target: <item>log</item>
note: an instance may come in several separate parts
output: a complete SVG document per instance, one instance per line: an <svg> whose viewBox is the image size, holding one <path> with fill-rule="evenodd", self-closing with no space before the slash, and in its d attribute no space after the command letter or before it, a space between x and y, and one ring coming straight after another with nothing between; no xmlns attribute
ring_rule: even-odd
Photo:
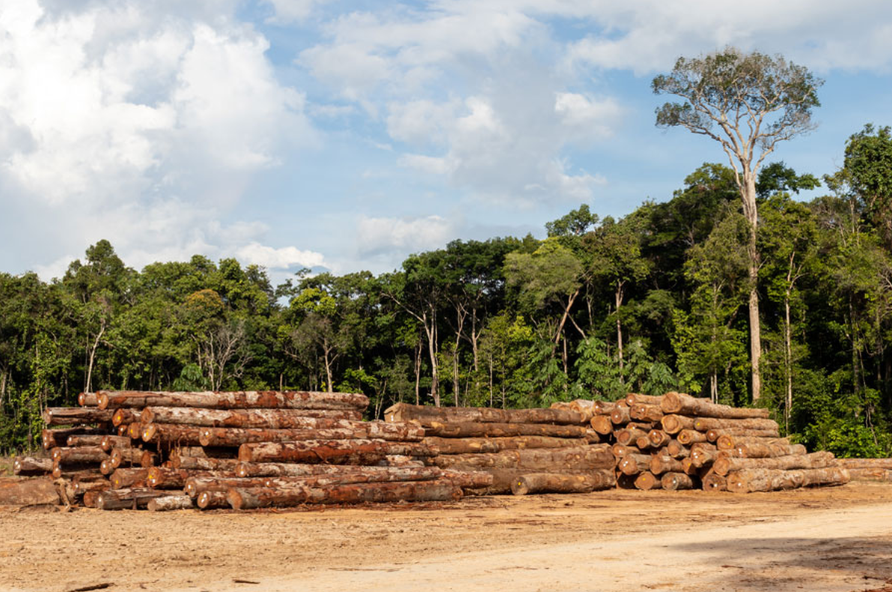
<svg viewBox="0 0 892 592"><path fill-rule="evenodd" d="M448 480L341 485L329 488L313 488L303 487L292 489L252 488L233 488L229 490L227 496L232 508L238 510L268 507L290 507L307 504L350 504L374 502L383 503L402 501L455 501L462 497L461 489Z"/></svg>
<svg viewBox="0 0 892 592"><path fill-rule="evenodd" d="M770 458L791 455L803 455L807 454L806 448L802 444L798 444L752 443L741 445L731 450L722 452L734 452L728 456L734 456L746 458Z"/></svg>
<svg viewBox="0 0 892 592"><path fill-rule="evenodd" d="M709 491L728 491L728 483L726 478L713 470L709 470L702 478L702 489Z"/></svg>
<svg viewBox="0 0 892 592"><path fill-rule="evenodd" d="M718 452L713 445L706 443L698 443L693 445L691 451L691 459L693 466L699 469L712 466L713 462L717 459Z"/></svg>
<svg viewBox="0 0 892 592"><path fill-rule="evenodd" d="M398 403L385 410L384 414L386 422L404 422L412 420L432 420L451 423L493 423L508 424L517 423L577 425L587 424L590 419L590 414L568 409L503 409L480 407L433 407Z"/></svg>
<svg viewBox="0 0 892 592"><path fill-rule="evenodd" d="M631 408L637 405L646 405L660 407L663 397L664 396L652 396L635 393L629 393L624 399L627 406Z"/></svg>
<svg viewBox="0 0 892 592"><path fill-rule="evenodd" d="M97 500L102 491L89 491L85 492L81 502L84 507L91 508L97 508Z"/></svg>
<svg viewBox="0 0 892 592"><path fill-rule="evenodd" d="M141 440L143 432L143 427L141 423L137 422L133 422L128 425L127 434L132 440Z"/></svg>
<svg viewBox="0 0 892 592"><path fill-rule="evenodd" d="M729 473L727 480L728 490L737 493L743 493L761 491L772 491L819 485L841 485L847 483L850 479L847 469L843 467L827 467L815 469L780 470L768 469L746 469Z"/></svg>
<svg viewBox="0 0 892 592"><path fill-rule="evenodd" d="M70 447L59 447L52 449L51 455L54 463L63 464L92 463L99 464L110 456L98 446Z"/></svg>
<svg viewBox="0 0 892 592"><path fill-rule="evenodd" d="M418 469L420 467L398 467L312 464L284 463L240 463L235 475L240 478L295 477L326 475L367 475L369 480L375 481L376 475L407 474L403 471ZM423 467L429 469L436 467Z"/></svg>
<svg viewBox="0 0 892 592"><path fill-rule="evenodd" d="M65 446L68 447L84 447L88 446L93 447L101 447L101 443L104 436L99 434L89 435L83 434L85 435L71 435L67 438Z"/></svg>
<svg viewBox="0 0 892 592"><path fill-rule="evenodd" d="M75 496L82 496L87 492L93 491L98 492L107 490L111 488L111 483L107 480L98 481L79 481L74 484Z"/></svg>
<svg viewBox="0 0 892 592"><path fill-rule="evenodd" d="M513 450L494 453L447 455L431 458L432 464L441 468L482 469L515 469L526 472L549 472L560 466L562 472L572 472L613 468L616 462L611 449L607 444L573 448Z"/></svg>
<svg viewBox="0 0 892 592"><path fill-rule="evenodd" d="M752 444L756 445L776 443L781 444L790 444L789 438L768 438L741 436L735 436L721 435L716 441L716 445L719 450L730 450L745 445Z"/></svg>
<svg viewBox="0 0 892 592"><path fill-rule="evenodd" d="M88 407L81 408L73 407L47 407L40 416L47 426L56 425L70 425L101 424L111 422L113 412L111 411Z"/></svg>
<svg viewBox="0 0 892 592"><path fill-rule="evenodd" d="M689 429L684 429L677 433L676 437L679 443L686 446L689 446L695 443L709 442L707 436L705 433Z"/></svg>
<svg viewBox="0 0 892 592"><path fill-rule="evenodd" d="M495 481L491 473L483 471L469 471L444 469L442 473L444 479L452 482L463 489L472 489L477 490L484 488L491 487Z"/></svg>
<svg viewBox="0 0 892 592"><path fill-rule="evenodd" d="M706 433L708 442L714 442L723 435L735 437L754 437L779 438L779 429L762 429L758 430L741 428L726 428L724 429L711 429Z"/></svg>
<svg viewBox="0 0 892 592"><path fill-rule="evenodd" d="M617 442L624 445L629 445L637 441L640 438L648 439L648 431L635 428L626 428L621 430L620 430L615 434Z"/></svg>
<svg viewBox="0 0 892 592"><path fill-rule="evenodd" d="M661 404L661 409L668 414L676 414L727 419L763 418L769 418L769 409L739 408L713 403L708 399L702 398L696 398L686 394L674 392L664 394Z"/></svg>
<svg viewBox="0 0 892 592"><path fill-rule="evenodd" d="M209 477L232 478L237 476L234 472L218 471L193 471L189 470L160 467L153 467L147 470L146 485L152 489L181 489L185 487L186 480L192 477Z"/></svg>
<svg viewBox="0 0 892 592"><path fill-rule="evenodd" d="M96 507L103 510L137 509L147 507L149 501L155 498L169 496L168 492L154 490L142 488L118 488L106 490L102 492L97 496L96 503Z"/></svg>
<svg viewBox="0 0 892 592"><path fill-rule="evenodd" d="M832 452L821 451L816 453L763 458L749 458L731 457L723 454L718 456L713 465L713 471L722 476L727 476L730 472L748 469L768 469L783 470L824 468L838 465Z"/></svg>
<svg viewBox="0 0 892 592"><path fill-rule="evenodd" d="M850 469L892 469L892 458L843 458L838 459L839 463Z"/></svg>
<svg viewBox="0 0 892 592"><path fill-rule="evenodd" d="M415 425L378 422L354 422L345 420L339 423L344 427L331 428L293 429L231 428L206 427L201 429L200 443L204 446L229 446L236 447L246 443L299 441L300 440L368 439L372 438L399 442L421 441L425 434L424 429Z"/></svg>
<svg viewBox="0 0 892 592"><path fill-rule="evenodd" d="M118 409L114 411L112 418L112 424L115 426L119 426L139 421L140 416L139 412L131 409Z"/></svg>
<svg viewBox="0 0 892 592"><path fill-rule="evenodd" d="M653 447L657 448L661 448L666 446L672 438L665 431L653 429L648 432L648 437Z"/></svg>
<svg viewBox="0 0 892 592"><path fill-rule="evenodd" d="M598 401L594 401L593 404L592 410L595 415L605 415L609 416L618 403L619 402Z"/></svg>
<svg viewBox="0 0 892 592"><path fill-rule="evenodd" d="M158 391L98 391L98 405L100 409L129 407L139 409L151 406L219 409L258 409L343 410L363 411L368 407L369 401L365 395L358 393L337 393L298 391L166 392Z"/></svg>
<svg viewBox="0 0 892 592"><path fill-rule="evenodd" d="M616 479L612 470L599 470L585 474L545 473L532 473L524 474L514 479L511 485L511 492L515 495L524 495L540 493L589 493L593 491L614 488Z"/></svg>
<svg viewBox="0 0 892 592"><path fill-rule="evenodd" d="M515 436L517 437L493 438L451 438L427 437L421 441L426 445L438 449L441 454L490 453L516 449L553 448L562 448L583 446L587 444L586 439L557 438L538 436Z"/></svg>
<svg viewBox="0 0 892 592"><path fill-rule="evenodd" d="M772 430L778 429L778 425L774 420L768 419L753 418L747 419L731 419L707 417L696 417L694 421L693 429L698 431L707 432L711 429L723 429L727 428L744 429Z"/></svg>
<svg viewBox="0 0 892 592"><path fill-rule="evenodd" d="M679 458L679 459L687 457L690 455L690 448L683 445L679 442L674 439L668 442L665 447L668 454L674 458Z"/></svg>
<svg viewBox="0 0 892 592"><path fill-rule="evenodd" d="M96 393L91 393L81 392L78 396L78 404L82 407L98 407L98 397Z"/></svg>
<svg viewBox="0 0 892 592"><path fill-rule="evenodd" d="M202 510L218 508L231 508L227 496L227 491L204 490L198 497L196 504Z"/></svg>
<svg viewBox="0 0 892 592"><path fill-rule="evenodd" d="M106 476L111 475L115 471L116 467L112 466L111 458L103 460L100 464L100 473Z"/></svg>
<svg viewBox="0 0 892 592"><path fill-rule="evenodd" d="M681 415L664 415L660 422L664 431L671 435L677 434L684 429L694 429L694 418Z"/></svg>
<svg viewBox="0 0 892 592"><path fill-rule="evenodd" d="M630 417L636 420L646 422L657 422L661 420L664 415L659 406L638 404L630 408Z"/></svg>
<svg viewBox="0 0 892 592"><path fill-rule="evenodd" d="M45 475L53 472L53 459L45 457L18 456L14 459L13 468L13 474L19 476Z"/></svg>
<svg viewBox="0 0 892 592"><path fill-rule="evenodd" d="M150 499L147 504L147 509L152 512L188 509L194 508L193 500L189 497L184 495L171 495Z"/></svg>
<svg viewBox="0 0 892 592"><path fill-rule="evenodd" d="M602 435L608 435L613 433L614 429L614 425L610 415L594 415L590 421L590 424L593 430Z"/></svg>
<svg viewBox="0 0 892 592"><path fill-rule="evenodd" d="M325 487L361 483L409 482L414 481L430 481L444 478L444 472L436 467L422 467L394 471L380 472L366 472L360 471L300 476L280 477L271 477L263 478L263 487L278 488L291 488L300 486L313 487ZM471 486L482 486L473 479L469 479L459 475L458 470L450 473L450 481L465 481ZM475 475L481 473L476 471Z"/></svg>
<svg viewBox="0 0 892 592"><path fill-rule="evenodd" d="M667 472L662 474L660 481L662 489L670 491L693 489L695 486L694 478L693 477L682 472Z"/></svg>
<svg viewBox="0 0 892 592"><path fill-rule="evenodd" d="M682 461L670 456L656 454L651 457L649 465L649 471L655 475L660 475L672 472L684 472Z"/></svg>
<svg viewBox="0 0 892 592"><path fill-rule="evenodd" d="M125 425L121 424L123 425L117 426L117 435L121 437L128 437L129 439L129 424Z"/></svg>
<svg viewBox="0 0 892 592"><path fill-rule="evenodd" d="M141 458L146 451L136 448L126 448L113 448L110 457L112 467L117 468L123 465L125 466L137 464L141 464Z"/></svg>
<svg viewBox="0 0 892 592"><path fill-rule="evenodd" d="M110 453L113 448L126 448L131 447L132 441L129 437L121 436L103 435L99 445L105 451Z"/></svg>
<svg viewBox="0 0 892 592"><path fill-rule="evenodd" d="M94 464L81 464L65 465L58 463L54 463L52 475L54 480L63 479L71 480L83 476L92 476L101 475L98 467Z"/></svg>
<svg viewBox="0 0 892 592"><path fill-rule="evenodd" d="M421 419L423 420L415 420L425 431L426 436L450 437L454 438L483 437L543 436L550 437L575 438L585 438L588 434L585 426L540 424L494 423L446 423L435 420Z"/></svg>
<svg viewBox="0 0 892 592"><path fill-rule="evenodd" d="M141 439L145 442L171 446L196 445L200 444L201 428L196 426L191 426L170 424L153 423L145 425L141 431Z"/></svg>
<svg viewBox="0 0 892 592"><path fill-rule="evenodd" d="M884 482L892 482L892 469L876 468L847 468L851 481Z"/></svg>
<svg viewBox="0 0 892 592"><path fill-rule="evenodd" d="M701 471L693 465L693 460L690 456L681 459L682 465L682 472L689 475L698 475Z"/></svg>
<svg viewBox="0 0 892 592"><path fill-rule="evenodd" d="M37 505L56 505L61 501L53 482L45 478L23 478L10 478L0 480L0 505L30 506Z"/></svg>
<svg viewBox="0 0 892 592"><path fill-rule="evenodd" d="M361 419L361 412L349 410L332 411L328 410L280 409L234 409L236 410L168 407L146 407L141 412L140 419L143 424L167 424L209 427L227 427L281 429L286 428L316 429L322 427L316 422L308 422L307 419L351 420L356 421Z"/></svg>
<svg viewBox="0 0 892 592"><path fill-rule="evenodd" d="M148 450L144 450L140 456L139 461L139 465L144 468L150 468L157 465L159 459L158 455Z"/></svg>
<svg viewBox="0 0 892 592"><path fill-rule="evenodd" d="M67 439L73 435L99 435L107 433L107 430L100 428L73 427L75 428L49 429L45 429L41 431L41 435L42 445L45 450L56 447L62 447L67 445Z"/></svg>
<svg viewBox="0 0 892 592"><path fill-rule="evenodd" d="M611 420L614 425L624 425L632 420L630 407L626 406L616 405L611 413Z"/></svg>
<svg viewBox="0 0 892 592"><path fill-rule="evenodd" d="M642 471L637 476L634 482L636 489L643 490L653 490L651 489L661 488L661 480L657 479L653 474L648 471Z"/></svg>
<svg viewBox="0 0 892 592"><path fill-rule="evenodd" d="M651 457L650 455L638 454L632 454L624 455L617 466L617 467L624 475L636 475L642 472L649 470Z"/></svg>
<svg viewBox="0 0 892 592"><path fill-rule="evenodd" d="M237 471L240 461L236 459L204 458L185 456L181 456L178 454L171 454L170 459L171 467L177 469L207 471L224 471L233 472Z"/></svg>
<svg viewBox="0 0 892 592"><path fill-rule="evenodd" d="M648 431L648 434L640 437L635 440L635 445L639 450L644 451L649 451L652 449L658 448L651 442Z"/></svg>
<svg viewBox="0 0 892 592"><path fill-rule="evenodd" d="M246 462L280 462L346 464L368 464L381 459L386 455L402 455L426 457L436 456L436 451L429 446L419 443L406 443L367 439L355 440L311 440L298 442L256 443L243 444L239 448L239 460Z"/></svg>
<svg viewBox="0 0 892 592"><path fill-rule="evenodd" d="M225 491L230 488L235 487L265 487L269 478L265 477L250 478L228 477L190 477L185 480L183 488L184 493L190 498L197 499L203 491Z"/></svg>
<svg viewBox="0 0 892 592"><path fill-rule="evenodd" d="M138 488L144 488L148 473L148 469L142 468L135 468L123 469L119 468L112 473L110 480L114 489L120 489L137 487Z"/></svg>
<svg viewBox="0 0 892 592"><path fill-rule="evenodd" d="M627 454L639 454L640 450L635 447L616 443L611 446L611 451L615 458L618 465L620 459Z"/></svg>

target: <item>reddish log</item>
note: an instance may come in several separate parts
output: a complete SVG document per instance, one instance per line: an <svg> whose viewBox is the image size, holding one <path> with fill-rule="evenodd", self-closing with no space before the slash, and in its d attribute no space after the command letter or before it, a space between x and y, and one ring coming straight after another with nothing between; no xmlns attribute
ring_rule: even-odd
<svg viewBox="0 0 892 592"><path fill-rule="evenodd" d="M12 478L0 479L0 505L28 506L41 505L55 505L61 501L54 485L48 478L22 478ZM13 533L8 532L7 536Z"/></svg>
<svg viewBox="0 0 892 592"><path fill-rule="evenodd" d="M99 391L98 406L102 409L128 407L132 408L159 407L180 407L222 409L253 409L257 408L276 409L328 410L355 410L361 412L368 408L369 400L365 395L354 393L339 393L292 391L173 392L151 391Z"/></svg>
<svg viewBox="0 0 892 592"><path fill-rule="evenodd" d="M876 468L846 468L850 475L850 480L855 481L884 482L892 482L892 469Z"/></svg>
<svg viewBox="0 0 892 592"><path fill-rule="evenodd" d="M843 458L838 459L839 463L850 469L892 469L892 458Z"/></svg>
<svg viewBox="0 0 892 592"><path fill-rule="evenodd" d="M121 437L128 437L129 439L129 424L123 424L119 426L117 426L117 435Z"/></svg>
<svg viewBox="0 0 892 592"><path fill-rule="evenodd" d="M51 455L54 463L65 464L88 463L94 463L98 465L103 460L109 458L108 454L98 446L68 447L59 447L52 449Z"/></svg>
<svg viewBox="0 0 892 592"><path fill-rule="evenodd" d="M53 479L66 479L70 480L84 476L101 476L98 465L92 464L74 464L64 465L60 463L54 463L52 475Z"/></svg>
<svg viewBox="0 0 892 592"><path fill-rule="evenodd" d="M264 477L256 478L222 477L190 477L185 480L183 488L186 495L193 499L198 498L203 491L225 491L232 487L265 487L269 478Z"/></svg>
<svg viewBox="0 0 892 592"><path fill-rule="evenodd" d="M103 460L100 464L100 473L107 476L112 474L115 471L116 467L113 468L111 458Z"/></svg>
<svg viewBox="0 0 892 592"><path fill-rule="evenodd" d="M661 486L661 481L648 471L643 471L638 474L634 482L636 489L643 490L650 490L662 487Z"/></svg>
<svg viewBox="0 0 892 592"><path fill-rule="evenodd" d="M430 460L433 464L442 468L483 469L515 469L526 472L548 472L559 466L565 472L578 472L593 469L607 469L615 466L615 459L609 445L595 445L575 448L512 450L495 453L449 455L438 456Z"/></svg>
<svg viewBox="0 0 892 592"><path fill-rule="evenodd" d="M91 393L81 392L78 396L78 404L82 407L96 407L98 404L98 397L95 393Z"/></svg>
<svg viewBox="0 0 892 592"><path fill-rule="evenodd" d="M839 485L847 483L850 479L847 469L843 467L825 467L827 468L788 470L758 469L746 469L729 473L727 480L728 490L737 493L742 493L760 491L770 491L820 485Z"/></svg>
<svg viewBox="0 0 892 592"><path fill-rule="evenodd" d="M470 471L443 469L443 479L450 481L463 489L471 489L478 490L492 486L494 482L493 474L483 471Z"/></svg>
<svg viewBox="0 0 892 592"><path fill-rule="evenodd" d="M664 415L664 417L660 420L663 430L672 435L679 433L682 429L694 429L694 418L681 415Z"/></svg>
<svg viewBox="0 0 892 592"><path fill-rule="evenodd" d="M102 435L97 434L93 435L72 435L67 438L65 446L68 447L84 447L88 446L93 447L101 447L101 443L104 436Z"/></svg>
<svg viewBox="0 0 892 592"><path fill-rule="evenodd" d="M231 507L236 510L269 507L286 507L307 504L350 504L374 502L385 503L400 501L453 501L462 498L462 489L447 480L343 485L329 488L318 488L272 489L268 488L230 489L227 494Z"/></svg>
<svg viewBox="0 0 892 592"><path fill-rule="evenodd" d="M111 463L112 467L117 468L123 465L125 466L137 464L141 464L141 458L145 451L137 448L131 448L113 448L111 454Z"/></svg>
<svg viewBox="0 0 892 592"><path fill-rule="evenodd" d="M51 458L43 457L18 456L14 459L13 470L13 474L22 476L43 475L52 473L53 469L53 461Z"/></svg>
<svg viewBox="0 0 892 592"><path fill-rule="evenodd" d="M246 462L281 462L345 464L367 464L381 459L386 455L402 455L428 457L436 455L436 451L429 446L418 443L405 443L366 439L355 440L313 440L297 442L263 443L255 443L243 444L239 449L239 460Z"/></svg>
<svg viewBox="0 0 892 592"><path fill-rule="evenodd" d="M616 481L613 470L599 470L591 473L581 474L547 473L530 473L521 475L514 479L511 485L511 490L514 495L524 495L540 493L587 493L598 490L608 489L614 487Z"/></svg>
<svg viewBox="0 0 892 592"><path fill-rule="evenodd" d="M720 436L745 437L779 437L779 429L763 429L759 430L742 428L726 428L724 429L711 429L706 433L708 442L715 442Z"/></svg>
<svg viewBox="0 0 892 592"><path fill-rule="evenodd" d="M666 446L672 438L665 431L653 429L648 432L648 437L653 447L657 448L661 448Z"/></svg>
<svg viewBox="0 0 892 592"><path fill-rule="evenodd" d="M590 421L591 428L601 435L608 435L613 433L614 429L612 420L610 415L594 415Z"/></svg>
<svg viewBox="0 0 892 592"><path fill-rule="evenodd" d="M146 407L141 412L140 419L143 424L151 424L156 423L208 427L227 427L281 429L310 429L322 427L306 420L311 419L346 420L361 420L361 413L353 410L336 410L270 409L234 409L236 410L168 407Z"/></svg>
<svg viewBox="0 0 892 592"><path fill-rule="evenodd" d="M648 432L644 430L635 428L626 428L616 432L616 441L621 444L626 445L630 445L636 442L640 438L648 439Z"/></svg>
<svg viewBox="0 0 892 592"><path fill-rule="evenodd" d="M713 466L716 473L722 476L727 476L730 472L751 469L770 469L781 470L825 468L838 465L832 452L821 451L809 454L762 458L749 458L731 457L723 454L718 457Z"/></svg>
<svg viewBox="0 0 892 592"><path fill-rule="evenodd" d="M682 465L682 472L689 475L699 475L700 471L693 463L693 459L689 456L681 459Z"/></svg>
<svg viewBox="0 0 892 592"><path fill-rule="evenodd" d="M133 440L141 440L143 431L143 427L141 423L136 422L128 424L127 435Z"/></svg>
<svg viewBox="0 0 892 592"><path fill-rule="evenodd" d="M787 444L763 443L761 444L749 443L724 452L733 453L727 455L745 458L771 458L790 455L802 455L807 454L806 448L800 444L795 444L791 445Z"/></svg>
<svg viewBox="0 0 892 592"><path fill-rule="evenodd" d="M159 460L158 455L153 452L148 450L144 450L140 456L139 461L139 465L144 468L150 468L157 465Z"/></svg>
<svg viewBox="0 0 892 592"><path fill-rule="evenodd" d="M185 456L181 456L178 454L170 454L170 462L172 467L177 469L211 471L222 471L235 472L238 468L240 461L236 459L204 458Z"/></svg>
<svg viewBox="0 0 892 592"><path fill-rule="evenodd" d="M687 457L690 455L690 448L683 445L678 441L673 439L668 442L665 447L668 454L674 458L679 458L679 459Z"/></svg>
<svg viewBox="0 0 892 592"><path fill-rule="evenodd" d="M433 436L459 438L480 437L544 436L548 437L583 438L587 436L587 430L585 426L540 424L490 423L446 423L434 420L421 419L415 421L424 428L426 436Z"/></svg>
<svg viewBox="0 0 892 592"><path fill-rule="evenodd" d="M671 491L693 489L695 485L693 477L682 472L668 472L661 475L660 484L662 489Z"/></svg>
<svg viewBox="0 0 892 592"><path fill-rule="evenodd" d="M66 446L68 437L75 435L99 435L107 433L107 430L100 428L94 428L76 427L74 428L52 429L46 429L42 430L41 435L42 445L45 450L49 450L50 448Z"/></svg>
<svg viewBox="0 0 892 592"><path fill-rule="evenodd" d="M693 429L698 431L707 432L711 429L744 429L773 430L778 429L778 424L774 420L768 419L753 418L749 419L729 419L706 417L696 417L694 421Z"/></svg>
<svg viewBox="0 0 892 592"><path fill-rule="evenodd" d="M126 448L131 447L132 440L128 437L108 435L103 436L99 445L104 451L109 452L114 448Z"/></svg>
<svg viewBox="0 0 892 592"><path fill-rule="evenodd" d="M112 417L112 422L114 426L119 426L136 422L139 422L140 412L129 409L116 409Z"/></svg>
<svg viewBox="0 0 892 592"><path fill-rule="evenodd" d="M202 510L218 508L231 508L227 496L227 491L205 490L197 497L197 506Z"/></svg>
<svg viewBox="0 0 892 592"><path fill-rule="evenodd" d="M158 467L153 467L147 470L146 485L152 489L181 489L185 486L186 480L192 477L209 477L232 478L237 476L234 472L220 471L196 471L181 469Z"/></svg>
<svg viewBox="0 0 892 592"><path fill-rule="evenodd" d="M716 445L719 450L729 450L751 444L757 445L777 443L778 444L790 444L789 438L769 438L721 435L716 441Z"/></svg>
<svg viewBox="0 0 892 592"><path fill-rule="evenodd" d="M618 403L603 401L595 401L593 405L593 413L596 415L605 415L609 416Z"/></svg>
<svg viewBox="0 0 892 592"><path fill-rule="evenodd" d="M568 409L503 409L480 407L441 407L419 406L402 403L398 403L384 411L386 422L403 422L413 420L423 420L453 423L497 423L506 424L517 423L579 425L585 425L590 419L590 414Z"/></svg>
<svg viewBox="0 0 892 592"><path fill-rule="evenodd" d="M288 477L269 477L265 478L262 486L273 488L292 488L300 486L313 487L327 487L339 485L362 483L406 482L415 481L428 481L445 478L444 472L436 467L422 467L420 468L407 468L381 472L356 471L321 475L292 476ZM454 481L463 479L459 471L451 471L449 479ZM470 486L479 485L470 480Z"/></svg>
<svg viewBox="0 0 892 592"><path fill-rule="evenodd" d="M77 496L81 496L90 491L101 492L111 488L111 483L107 480L102 480L100 481L80 481L73 484L76 497Z"/></svg>
<svg viewBox="0 0 892 592"><path fill-rule="evenodd" d="M401 424L378 422L356 422L344 420L337 423L343 427L327 428L295 429L222 428L202 427L200 440L203 446L229 446L236 447L246 443L269 442L279 442L326 439L378 439L403 442L414 441L421 441L425 434L423 428L410 424Z"/></svg>
<svg viewBox="0 0 892 592"><path fill-rule="evenodd" d="M622 405L616 405L611 413L611 420L613 424L618 425L626 424L632 420L630 407Z"/></svg>
<svg viewBox="0 0 892 592"><path fill-rule="evenodd" d="M769 409L737 408L725 405L716 404L707 399L701 398L695 398L689 395L675 392L669 392L662 398L661 407L664 412L670 414L677 414L728 419L763 418L769 418Z"/></svg>
<svg viewBox="0 0 892 592"><path fill-rule="evenodd" d="M612 445L611 450L616 460L617 465L621 458L627 454L637 454L641 451L635 447L616 443Z"/></svg>
<svg viewBox="0 0 892 592"><path fill-rule="evenodd" d="M422 442L426 445L434 447L439 450L441 454L488 453L499 452L505 450L541 448L562 448L583 446L587 444L586 439L555 438L538 436L516 436L518 437L495 438L449 438L431 437L425 438Z"/></svg>
<svg viewBox="0 0 892 592"><path fill-rule="evenodd" d="M133 488L131 487L144 488L148 473L148 469L142 468L135 468L123 469L119 468L112 473L110 480L114 489Z"/></svg>
<svg viewBox="0 0 892 592"><path fill-rule="evenodd" d="M117 488L107 490L100 493L96 500L96 507L105 510L138 509L147 507L148 502L152 499L170 495L168 492L158 491L142 488Z"/></svg>
<svg viewBox="0 0 892 592"><path fill-rule="evenodd" d="M73 425L96 424L107 423L111 421L113 413L111 411L88 407L81 408L73 407L48 407L42 412L41 417L47 426L56 425Z"/></svg>
<svg viewBox="0 0 892 592"><path fill-rule="evenodd" d="M658 447L654 446L649 437L649 431L647 435L638 437L635 441L635 445L639 450L651 452L651 450Z"/></svg>
<svg viewBox="0 0 892 592"><path fill-rule="evenodd" d="M683 429L677 435L677 439L680 444L687 446L689 446L695 443L699 443L708 442L708 438L703 432L699 432L695 430Z"/></svg>
<svg viewBox="0 0 892 592"><path fill-rule="evenodd" d="M148 501L147 505L147 509L154 512L161 511L166 511L188 509L195 508L190 497L183 495L172 495L162 497L154 498Z"/></svg>
<svg viewBox="0 0 892 592"><path fill-rule="evenodd" d="M709 491L726 491L728 490L726 477L723 476L711 469L704 474L702 478L702 489Z"/></svg>
<svg viewBox="0 0 892 592"><path fill-rule="evenodd" d="M663 397L664 396L651 396L635 393L629 393L624 399L627 406L631 408L637 405L646 405L660 407Z"/></svg>
<svg viewBox="0 0 892 592"><path fill-rule="evenodd" d="M630 417L633 419L644 422L657 422L661 420L664 415L660 408L658 406L650 405L642 405L640 404L630 408Z"/></svg>
<svg viewBox="0 0 892 592"><path fill-rule="evenodd" d="M660 475L671 472L684 472L682 461L678 459L669 456L657 454L652 456L649 465L649 471L655 475Z"/></svg>
<svg viewBox="0 0 892 592"><path fill-rule="evenodd" d="M143 427L141 435L142 441L171 446L196 445L200 444L201 428L196 426L175 425L171 424L151 423Z"/></svg>
<svg viewBox="0 0 892 592"><path fill-rule="evenodd" d="M644 471L649 471L651 457L650 455L638 454L632 454L626 454L622 458L617 466L622 473L628 475L636 475Z"/></svg>

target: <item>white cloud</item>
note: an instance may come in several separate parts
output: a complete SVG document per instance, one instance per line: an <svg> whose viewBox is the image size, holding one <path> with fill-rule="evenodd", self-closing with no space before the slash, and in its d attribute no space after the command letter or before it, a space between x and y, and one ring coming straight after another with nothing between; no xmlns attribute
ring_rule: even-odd
<svg viewBox="0 0 892 592"><path fill-rule="evenodd" d="M255 264L271 269L288 269L296 266L310 268L326 265L323 255L312 251L300 250L293 246L283 247L278 249L263 245L256 242L253 242L238 249L237 254L240 261L244 264Z"/></svg>
<svg viewBox="0 0 892 592"><path fill-rule="evenodd" d="M263 0L263 3L271 5L276 15L269 20L275 22L286 23L305 20L319 7L332 1L330 0Z"/></svg>
<svg viewBox="0 0 892 592"><path fill-rule="evenodd" d="M158 260L187 258L195 253L221 256L237 252L245 243L256 250L268 228L255 223L222 223L256 173L279 165L286 149L315 144L315 133L304 114L304 95L279 83L265 55L269 42L250 27L238 23L226 13L236 5L228 0L190 3L189 7L168 3L62 3L45 10L36 0L20 0L0 5L0 104L0 185L5 208L21 212L17 219L0 217L0 232L21 232L13 226L32 224L36 233L47 233L51 245L43 244L44 274L58 273L58 252L76 253L102 238L108 238L126 262L137 267ZM294 253L279 252L280 261Z"/></svg>
<svg viewBox="0 0 892 592"><path fill-rule="evenodd" d="M608 138L614 134L614 129L623 114L623 110L615 99L609 98L602 100L593 99L579 93L560 92L556 94L554 109L562 124L580 133L585 137Z"/></svg>
<svg viewBox="0 0 892 592"><path fill-rule="evenodd" d="M376 254L396 251L401 253L416 252L440 248L456 236L457 230L455 224L439 216L433 215L426 217L414 218L362 217L357 225L357 242L359 251L368 254Z"/></svg>

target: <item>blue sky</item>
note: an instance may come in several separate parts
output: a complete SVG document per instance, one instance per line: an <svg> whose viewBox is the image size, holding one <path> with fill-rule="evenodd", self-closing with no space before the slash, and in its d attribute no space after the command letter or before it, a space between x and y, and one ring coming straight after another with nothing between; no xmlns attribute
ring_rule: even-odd
<svg viewBox="0 0 892 592"><path fill-rule="evenodd" d="M35 270L45 279L56 277L92 243L107 237L128 265L138 268L157 260L184 260L196 253L264 265L278 282L302 267L326 268L340 274L367 268L376 273L395 269L408 254L444 246L450 240L544 233L544 224L585 203L601 215L624 216L646 199L666 200L702 162L726 162L718 144L680 129L660 130L654 127L654 108L664 100L651 94L649 82L681 56L694 56L730 45L784 56L824 78L816 132L781 145L770 160L783 160L798 171L822 175L840 167L845 139L868 123L892 125L892 4L878 0L754 2L642 0L624 3L605 0L448 0L385 3L329 0L196 0L190 1L17 0L0 3L0 270L13 273Z"/></svg>

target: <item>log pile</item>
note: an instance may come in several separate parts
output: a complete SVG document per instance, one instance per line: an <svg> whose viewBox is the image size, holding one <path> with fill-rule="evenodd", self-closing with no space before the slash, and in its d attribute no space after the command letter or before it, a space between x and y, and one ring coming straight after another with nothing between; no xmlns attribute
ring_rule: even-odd
<svg viewBox="0 0 892 592"><path fill-rule="evenodd" d="M845 458L839 459L839 463L847 469L852 481L892 482L892 458Z"/></svg>
<svg viewBox="0 0 892 592"><path fill-rule="evenodd" d="M463 407L436 408L398 403L385 411L385 420L393 425L403 425L407 422L424 430L423 444L440 452L428 462L439 468L453 471L482 472L490 476L492 481L485 486L471 489L476 494L587 492L611 488L615 485L614 460L609 445L600 443L601 438L589 425L592 418L592 402L579 400L576 404L548 409L523 409L511 410Z"/></svg>

